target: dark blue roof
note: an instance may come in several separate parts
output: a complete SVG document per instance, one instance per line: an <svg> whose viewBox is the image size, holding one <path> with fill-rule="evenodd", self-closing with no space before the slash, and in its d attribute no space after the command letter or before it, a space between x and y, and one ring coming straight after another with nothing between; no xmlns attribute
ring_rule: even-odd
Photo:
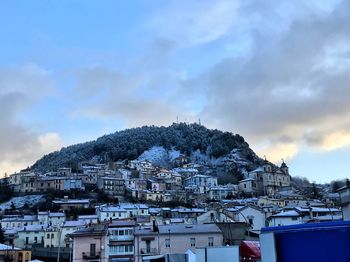
<svg viewBox="0 0 350 262"><path fill-rule="evenodd" d="M283 226L269 227L265 227L261 229L261 233L268 232L274 232L289 231L293 230L294 231L306 229L319 228L324 228L343 227L350 227L350 221L331 221L333 222L328 222L310 223L293 225Z"/></svg>

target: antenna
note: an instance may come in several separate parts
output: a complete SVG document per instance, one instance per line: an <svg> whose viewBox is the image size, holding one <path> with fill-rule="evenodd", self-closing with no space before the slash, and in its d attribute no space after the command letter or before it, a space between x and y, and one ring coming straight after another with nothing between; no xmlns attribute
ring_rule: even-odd
<svg viewBox="0 0 350 262"><path fill-rule="evenodd" d="M284 159L282 158L281 157L282 163L284 163Z"/></svg>
<svg viewBox="0 0 350 262"><path fill-rule="evenodd" d="M199 117L199 125L201 125L201 121Z"/></svg>
<svg viewBox="0 0 350 262"><path fill-rule="evenodd" d="M267 160L266 157L266 155L263 156L265 161Z"/></svg>
<svg viewBox="0 0 350 262"><path fill-rule="evenodd" d="M176 119L177 125L178 123L178 117L177 115Z"/></svg>

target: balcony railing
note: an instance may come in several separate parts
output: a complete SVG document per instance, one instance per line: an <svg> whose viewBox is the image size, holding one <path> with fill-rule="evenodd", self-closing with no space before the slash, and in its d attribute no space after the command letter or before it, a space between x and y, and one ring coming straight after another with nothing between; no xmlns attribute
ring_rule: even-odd
<svg viewBox="0 0 350 262"><path fill-rule="evenodd" d="M155 248L141 248L141 254L153 255L158 254L157 249Z"/></svg>
<svg viewBox="0 0 350 262"><path fill-rule="evenodd" d="M101 256L101 252L89 253L91 252L82 252L82 255L83 259L99 259Z"/></svg>

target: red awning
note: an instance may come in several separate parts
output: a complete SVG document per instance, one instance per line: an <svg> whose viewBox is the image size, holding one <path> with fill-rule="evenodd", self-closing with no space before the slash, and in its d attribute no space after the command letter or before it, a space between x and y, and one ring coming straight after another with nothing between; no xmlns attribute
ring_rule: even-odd
<svg viewBox="0 0 350 262"><path fill-rule="evenodd" d="M242 241L240 247L240 253L241 257L248 257L255 258L259 258L261 257L260 244L258 241Z"/></svg>

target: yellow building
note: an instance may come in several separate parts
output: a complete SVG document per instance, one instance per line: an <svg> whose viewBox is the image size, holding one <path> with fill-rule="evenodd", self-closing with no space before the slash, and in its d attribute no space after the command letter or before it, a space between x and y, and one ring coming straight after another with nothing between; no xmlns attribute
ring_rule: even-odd
<svg viewBox="0 0 350 262"><path fill-rule="evenodd" d="M31 251L27 250L24 250L16 247L10 246L4 244L0 244L0 261L6 261L21 262L25 262L31 260Z"/></svg>

